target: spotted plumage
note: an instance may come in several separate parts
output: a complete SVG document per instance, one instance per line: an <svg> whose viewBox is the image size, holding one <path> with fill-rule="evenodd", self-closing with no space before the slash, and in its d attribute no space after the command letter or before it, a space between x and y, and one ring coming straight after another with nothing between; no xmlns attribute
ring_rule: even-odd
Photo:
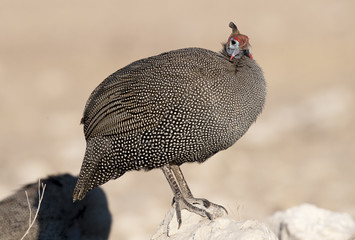
<svg viewBox="0 0 355 240"><path fill-rule="evenodd" d="M74 200L81 200L89 190L110 180L118 178L128 171L134 170L160 168L164 166L175 165L179 166L186 162L203 162L216 153L233 145L247 130L261 112L265 101L266 87L262 70L250 56L248 48L249 42L243 44L243 48L236 49L229 46L227 41L221 53L199 48L189 48L171 51L159 55L136 61L117 71L104 80L91 94L86 105L82 121L87 144L86 152L78 181L74 193ZM230 38L239 34L235 27ZM233 58L228 52L233 50Z"/></svg>

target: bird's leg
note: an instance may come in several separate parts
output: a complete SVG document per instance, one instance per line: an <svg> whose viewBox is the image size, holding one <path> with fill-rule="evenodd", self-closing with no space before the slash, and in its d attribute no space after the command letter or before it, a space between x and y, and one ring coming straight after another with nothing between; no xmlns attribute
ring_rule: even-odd
<svg viewBox="0 0 355 240"><path fill-rule="evenodd" d="M188 186L188 185L185 179L179 166L175 165L170 165L174 175L178 183L182 193L184 197L188 199L192 199L197 200L194 204L198 203L203 205L206 209L207 208L210 206L210 202L206 199L200 199L194 198L192 193Z"/></svg>
<svg viewBox="0 0 355 240"><path fill-rule="evenodd" d="M187 201L183 195L182 191L181 191L172 171L170 165L165 165L161 168L165 176L168 181L171 188L174 194L175 206L177 219L179 228L182 222L181 217L181 209L185 209L191 212L193 212L203 217L208 217L209 219L213 219L212 218L211 214L204 209L199 208Z"/></svg>
<svg viewBox="0 0 355 240"><path fill-rule="evenodd" d="M186 181L185 180L181 170L179 166L175 165L170 165L171 169L172 170L175 177L178 183L184 197L191 198L193 198L193 196L190 189L189 188Z"/></svg>
<svg viewBox="0 0 355 240"><path fill-rule="evenodd" d="M228 213L227 211L223 206L212 203L206 199L202 198L194 198L189 188L185 179L179 166L175 165L171 165L171 168L178 183L180 187L182 193L186 200L192 203L193 204L202 204L205 208L209 208L211 206L215 207L213 208L222 209L227 215Z"/></svg>

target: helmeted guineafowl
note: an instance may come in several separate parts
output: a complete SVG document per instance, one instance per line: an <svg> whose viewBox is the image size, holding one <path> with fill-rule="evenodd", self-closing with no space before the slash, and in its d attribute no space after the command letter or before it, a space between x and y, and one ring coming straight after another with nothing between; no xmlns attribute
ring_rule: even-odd
<svg viewBox="0 0 355 240"><path fill-rule="evenodd" d="M171 51L155 56L136 61L110 75L92 92L87 102L82 120L87 144L85 156L73 197L74 201L82 199L88 191L112 179L116 179L128 171L133 170L161 168L165 175L173 191L178 221L181 225L181 209L183 208L209 218L214 218L213 214L207 211L209 206L222 207L202 199L194 199L178 166L186 162L203 162L216 153L233 145L248 129L262 111L266 94L266 85L262 71L249 52L249 38L240 33L234 23L230 22L232 33L220 53L200 48L189 48ZM199 208L196 202L204 204Z"/></svg>

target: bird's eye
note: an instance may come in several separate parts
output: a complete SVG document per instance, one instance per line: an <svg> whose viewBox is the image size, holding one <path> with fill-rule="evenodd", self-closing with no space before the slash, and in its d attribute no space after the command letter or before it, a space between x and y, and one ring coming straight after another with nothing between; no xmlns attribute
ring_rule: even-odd
<svg viewBox="0 0 355 240"><path fill-rule="evenodd" d="M234 45L236 44L236 41L235 40L231 40L231 44Z"/></svg>

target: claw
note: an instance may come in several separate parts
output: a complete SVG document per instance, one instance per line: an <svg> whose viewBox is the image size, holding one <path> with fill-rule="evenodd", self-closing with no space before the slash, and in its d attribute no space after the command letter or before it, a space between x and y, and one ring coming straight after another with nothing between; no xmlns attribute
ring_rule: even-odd
<svg viewBox="0 0 355 240"><path fill-rule="evenodd" d="M219 206L222 208L226 215L228 215L229 214L227 210L222 206Z"/></svg>
<svg viewBox="0 0 355 240"><path fill-rule="evenodd" d="M206 215L210 221L211 220L213 219L212 215L208 212L206 210Z"/></svg>
<svg viewBox="0 0 355 240"><path fill-rule="evenodd" d="M214 203L211 203L210 201L210 206L213 206L214 208L221 209L225 212L226 215L228 215L228 211L226 210L227 209L222 206Z"/></svg>
<svg viewBox="0 0 355 240"><path fill-rule="evenodd" d="M199 204L203 205L204 207L208 209L209 208L212 206L214 208L221 209L226 213L224 214L228 215L228 211L222 206L214 203L212 203L206 199L202 198L193 198L195 202L193 203L194 205Z"/></svg>
<svg viewBox="0 0 355 240"><path fill-rule="evenodd" d="M178 197L174 197L173 200L173 204L175 204L176 215L178 223L178 230L180 227L182 222L181 211L183 209L185 209L189 211L197 214L210 220L220 217L226 214L228 214L227 210L222 206L212 203L206 199L200 198L185 198L182 196ZM223 211L224 213L221 212Z"/></svg>
<svg viewBox="0 0 355 240"><path fill-rule="evenodd" d="M206 199L202 198L194 198L183 176L179 166L175 165L171 165L167 164L161 168L164 174L167 179L174 194L174 197L172 202L173 206L175 204L176 215L178 223L178 228L180 228L182 222L181 215L181 209L185 209L191 212L207 218L211 220L228 214L227 210L222 206L210 202Z"/></svg>
<svg viewBox="0 0 355 240"><path fill-rule="evenodd" d="M171 205L173 206L175 202L175 197L173 197Z"/></svg>
<svg viewBox="0 0 355 240"><path fill-rule="evenodd" d="M175 206L176 214L178 225L178 229L179 229L182 223L181 212L181 210L180 205L178 201L175 201Z"/></svg>

